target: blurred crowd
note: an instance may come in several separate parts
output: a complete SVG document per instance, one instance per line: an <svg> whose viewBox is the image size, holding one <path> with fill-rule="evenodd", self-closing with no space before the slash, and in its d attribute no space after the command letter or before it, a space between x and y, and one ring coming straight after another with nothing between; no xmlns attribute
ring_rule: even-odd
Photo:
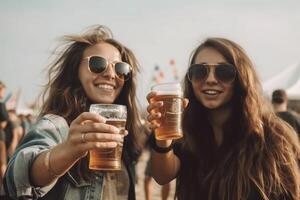
<svg viewBox="0 0 300 200"><path fill-rule="evenodd" d="M32 125L34 121L34 116L31 114L19 113L14 109L7 109L4 99L6 92L6 85L0 80L0 162L1 166L0 179L0 187L2 188L2 183L5 171L7 167L7 163L13 154L16 148L26 133ZM1 193L3 191L1 188Z"/></svg>

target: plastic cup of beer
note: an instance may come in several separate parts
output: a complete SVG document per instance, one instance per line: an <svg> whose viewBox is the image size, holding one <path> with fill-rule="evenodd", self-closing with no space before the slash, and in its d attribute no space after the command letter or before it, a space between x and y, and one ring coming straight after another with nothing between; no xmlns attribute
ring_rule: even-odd
<svg viewBox="0 0 300 200"><path fill-rule="evenodd" d="M160 125L159 127L155 129L155 138L158 140L162 140L177 139L183 136L182 132L181 123L182 119L183 103L183 92L180 83L165 83L161 84L154 85L151 89L151 91L156 92L156 96L150 99L151 102L163 101L163 106L159 108L158 112L162 113L161 114L161 118L154 122Z"/></svg>
<svg viewBox="0 0 300 200"><path fill-rule="evenodd" d="M121 166L122 144L118 144L115 148L105 148L97 150L89 150L89 169L96 170L103 170L108 171L117 170L121 170ZM126 121L127 117L127 110L126 106L122 105L112 104L92 104L89 111L100 115L106 118L106 123L115 126L121 130L125 130Z"/></svg>

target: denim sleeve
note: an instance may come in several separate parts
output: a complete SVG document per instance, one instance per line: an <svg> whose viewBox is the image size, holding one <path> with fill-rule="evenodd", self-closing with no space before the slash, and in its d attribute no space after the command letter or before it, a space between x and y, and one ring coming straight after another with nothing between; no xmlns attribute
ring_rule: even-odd
<svg viewBox="0 0 300 200"><path fill-rule="evenodd" d="M49 149L58 144L63 142L66 138L68 133L68 126L65 120L61 117L53 115L47 115L37 122L37 123L28 133L24 138L22 142L17 149L10 161L7 168L6 177L6 185L10 198L16 199L22 196L28 197L34 199L43 196L52 189L56 182L53 183L45 187L36 187L32 185L30 178L30 172L33 162L37 157L42 152Z"/></svg>

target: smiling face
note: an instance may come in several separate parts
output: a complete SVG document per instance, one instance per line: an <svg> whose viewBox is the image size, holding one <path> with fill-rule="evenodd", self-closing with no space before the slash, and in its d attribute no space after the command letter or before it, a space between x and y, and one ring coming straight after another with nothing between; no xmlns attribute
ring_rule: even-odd
<svg viewBox="0 0 300 200"><path fill-rule="evenodd" d="M124 85L124 80L117 78L114 68L115 67L111 64L121 60L122 62L120 53L118 49L112 45L108 43L101 42L95 45L88 47L84 52L82 61L79 67L79 79L83 87L88 98L94 103L113 103L119 95ZM96 56L100 56L104 58L108 61L109 65L105 71L99 74L91 72L88 68L88 60L84 58L91 56Z"/></svg>
<svg viewBox="0 0 300 200"><path fill-rule="evenodd" d="M215 76L213 67L210 67L209 73L206 79L202 81L200 80L196 80L192 81L192 85L194 93L198 101L205 107L209 109L216 109L220 108L230 102L231 98L232 100L233 92L234 81L231 83L224 83L219 81ZM216 50L212 48L206 47L200 51L197 55L195 60L195 64L211 64L228 63L228 61Z"/></svg>

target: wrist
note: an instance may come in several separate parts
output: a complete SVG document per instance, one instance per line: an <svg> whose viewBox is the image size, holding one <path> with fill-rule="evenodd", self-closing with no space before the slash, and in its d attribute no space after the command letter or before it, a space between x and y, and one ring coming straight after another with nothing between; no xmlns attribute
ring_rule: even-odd
<svg viewBox="0 0 300 200"><path fill-rule="evenodd" d="M80 148L74 148L74 144L70 144L70 142L65 142L61 144L59 144L60 151L62 156L63 157L65 158L67 162L71 163L75 163L76 162L82 158L88 155L88 151L83 152Z"/></svg>
<svg viewBox="0 0 300 200"><path fill-rule="evenodd" d="M157 142L153 133L151 136L150 134L150 145L151 149L158 153L167 153L172 150L173 150L173 142L171 142L168 146L162 147L157 145ZM165 143L166 145L166 142Z"/></svg>
<svg viewBox="0 0 300 200"><path fill-rule="evenodd" d="M47 151L45 155L45 157L44 164L47 170L50 177L55 179L60 177L64 174L62 173L55 172L55 170L53 170L53 165L52 163L53 161L51 156L53 152L51 148L50 150Z"/></svg>
<svg viewBox="0 0 300 200"><path fill-rule="evenodd" d="M54 178L58 178L64 175L68 170L78 159L69 151L68 152L68 148L64 148L64 144L59 144L56 146L48 150L45 155L45 159L44 163L50 177Z"/></svg>

